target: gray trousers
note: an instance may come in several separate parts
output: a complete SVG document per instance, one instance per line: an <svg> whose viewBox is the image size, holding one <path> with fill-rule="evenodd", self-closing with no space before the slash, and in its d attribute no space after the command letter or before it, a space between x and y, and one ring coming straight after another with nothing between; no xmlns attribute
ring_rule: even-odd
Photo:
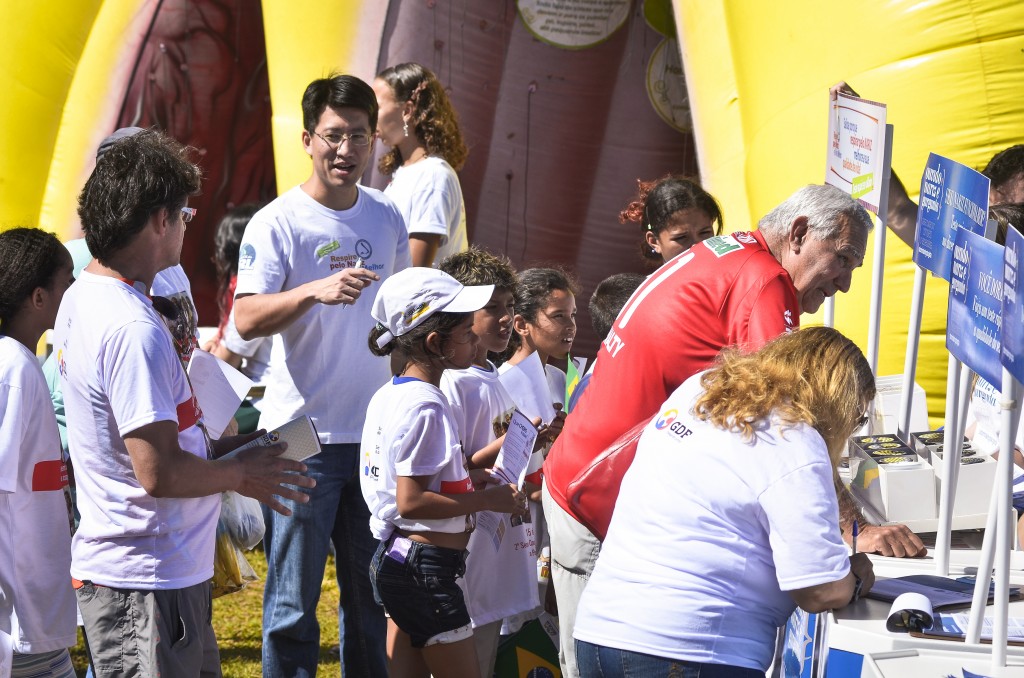
<svg viewBox="0 0 1024 678"><path fill-rule="evenodd" d="M149 678L158 676L221 678L219 653L212 625L211 584L205 582L183 589L148 591L110 588L87 583L76 592L96 678Z"/></svg>
<svg viewBox="0 0 1024 678"><path fill-rule="evenodd" d="M551 561L551 577L554 587L558 610L559 640L559 657L562 674L565 678L580 678L577 668L573 635L577 608L584 589L594 568L602 543L586 528L565 511L552 499L545 483L542 489L542 500L550 539Z"/></svg>

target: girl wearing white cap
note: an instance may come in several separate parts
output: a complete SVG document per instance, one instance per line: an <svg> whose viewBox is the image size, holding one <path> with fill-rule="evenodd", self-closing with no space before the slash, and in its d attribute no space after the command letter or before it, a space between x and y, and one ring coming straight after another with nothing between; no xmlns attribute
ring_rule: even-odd
<svg viewBox="0 0 1024 678"><path fill-rule="evenodd" d="M466 548L477 511L485 510L525 515L527 498L512 485L499 485L475 493L449 403L438 387L444 369L465 369L473 363L478 339L472 330L473 312L488 304L493 285L464 287L452 277L435 269L411 268L389 277L379 288L371 314L377 322L369 337L370 350L381 357L399 349L406 361L397 374L375 394L368 407L362 440L362 490L371 512L370 528L381 543L371 564L370 574L377 599L389 617L387 650L390 676L480 676L468 610L456 579L464 573Z"/></svg>

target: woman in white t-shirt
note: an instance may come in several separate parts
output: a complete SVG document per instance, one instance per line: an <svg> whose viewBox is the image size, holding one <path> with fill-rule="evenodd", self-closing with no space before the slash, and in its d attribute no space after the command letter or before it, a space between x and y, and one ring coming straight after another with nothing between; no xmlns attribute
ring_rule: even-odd
<svg viewBox="0 0 1024 678"><path fill-rule="evenodd" d="M384 69L372 84L379 106L377 132L382 142L391 149L379 161L379 171L392 180L383 192L396 203L405 220L410 239L410 252L413 266L430 266L450 255L465 250L468 246L465 209L461 187L456 172L462 168L468 154L459 125L457 115L442 85L430 70L416 63L404 63Z"/></svg>
<svg viewBox="0 0 1024 678"><path fill-rule="evenodd" d="M776 630L798 606L812 613L843 606L868 590L873 582L871 563L864 554L849 556L838 526L839 513L833 481L834 468L847 439L862 423L862 413L876 392L870 368L855 344L832 328L815 327L786 334L750 356L726 350L714 367L687 380L669 398L641 436L635 460L624 477L606 540L579 606L575 623L576 653L580 676L606 678L633 675L763 676L772 658Z"/></svg>
<svg viewBox="0 0 1024 678"><path fill-rule="evenodd" d="M489 302L494 285L465 287L447 274L431 268L412 267L391 276L379 288L371 313L377 324L370 334L370 350L377 355L387 355L399 349L405 360L398 374L375 393L368 406L361 444L363 471L360 475L363 494L371 513L370 528L380 545L371 563L370 574L376 598L388 615L387 651L391 678L433 675L437 678L480 676L466 600L455 580L465 573L466 549L478 510L524 515L527 498L510 483L475 492L449 402L438 387L444 369L467 369L475 358L478 340L472 329L473 313Z"/></svg>
<svg viewBox="0 0 1024 678"><path fill-rule="evenodd" d="M74 280L71 256L56 237L39 229L17 228L0 233L0 678L31 676L74 678L75 674L67 648L76 644L76 606L69 573L71 561L71 521L67 471L49 392L35 349L43 333L53 326L62 297Z"/></svg>

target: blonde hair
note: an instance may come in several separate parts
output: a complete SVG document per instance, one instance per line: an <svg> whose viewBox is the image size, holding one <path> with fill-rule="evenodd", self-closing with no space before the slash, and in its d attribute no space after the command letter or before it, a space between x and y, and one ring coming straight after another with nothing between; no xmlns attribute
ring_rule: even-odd
<svg viewBox="0 0 1024 678"><path fill-rule="evenodd" d="M744 354L734 349L724 350L715 364L701 379L704 392L695 403L694 416L723 429L740 433L744 440L753 440L759 424L775 413L786 425L807 424L819 432L824 439L832 461L836 463L848 437L853 433L866 405L875 395L874 377L860 349L849 339L836 330L825 327L811 327L783 335L753 354Z"/></svg>

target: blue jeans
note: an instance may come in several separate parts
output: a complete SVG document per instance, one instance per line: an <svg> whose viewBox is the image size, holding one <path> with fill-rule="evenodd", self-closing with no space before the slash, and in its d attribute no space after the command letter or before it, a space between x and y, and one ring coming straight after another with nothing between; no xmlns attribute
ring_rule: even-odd
<svg viewBox="0 0 1024 678"><path fill-rule="evenodd" d="M281 500L293 513L289 518L265 508L266 528L264 543L268 564L263 607L263 675L267 678L304 678L316 675L320 646L320 630L316 615L330 542L334 542L341 609L341 649L342 669L345 676L386 677L386 621L382 610L375 602L369 576L370 563L378 544L369 530L369 511L362 496L358 473L359 444L331 444L323 445L321 453L306 460L308 475L318 483L310 493L310 502L305 504Z"/></svg>
<svg viewBox="0 0 1024 678"><path fill-rule="evenodd" d="M729 665L692 662L665 658L624 650L595 645L582 640L575 640L575 652L579 673L582 678L763 678L766 672L753 669Z"/></svg>

